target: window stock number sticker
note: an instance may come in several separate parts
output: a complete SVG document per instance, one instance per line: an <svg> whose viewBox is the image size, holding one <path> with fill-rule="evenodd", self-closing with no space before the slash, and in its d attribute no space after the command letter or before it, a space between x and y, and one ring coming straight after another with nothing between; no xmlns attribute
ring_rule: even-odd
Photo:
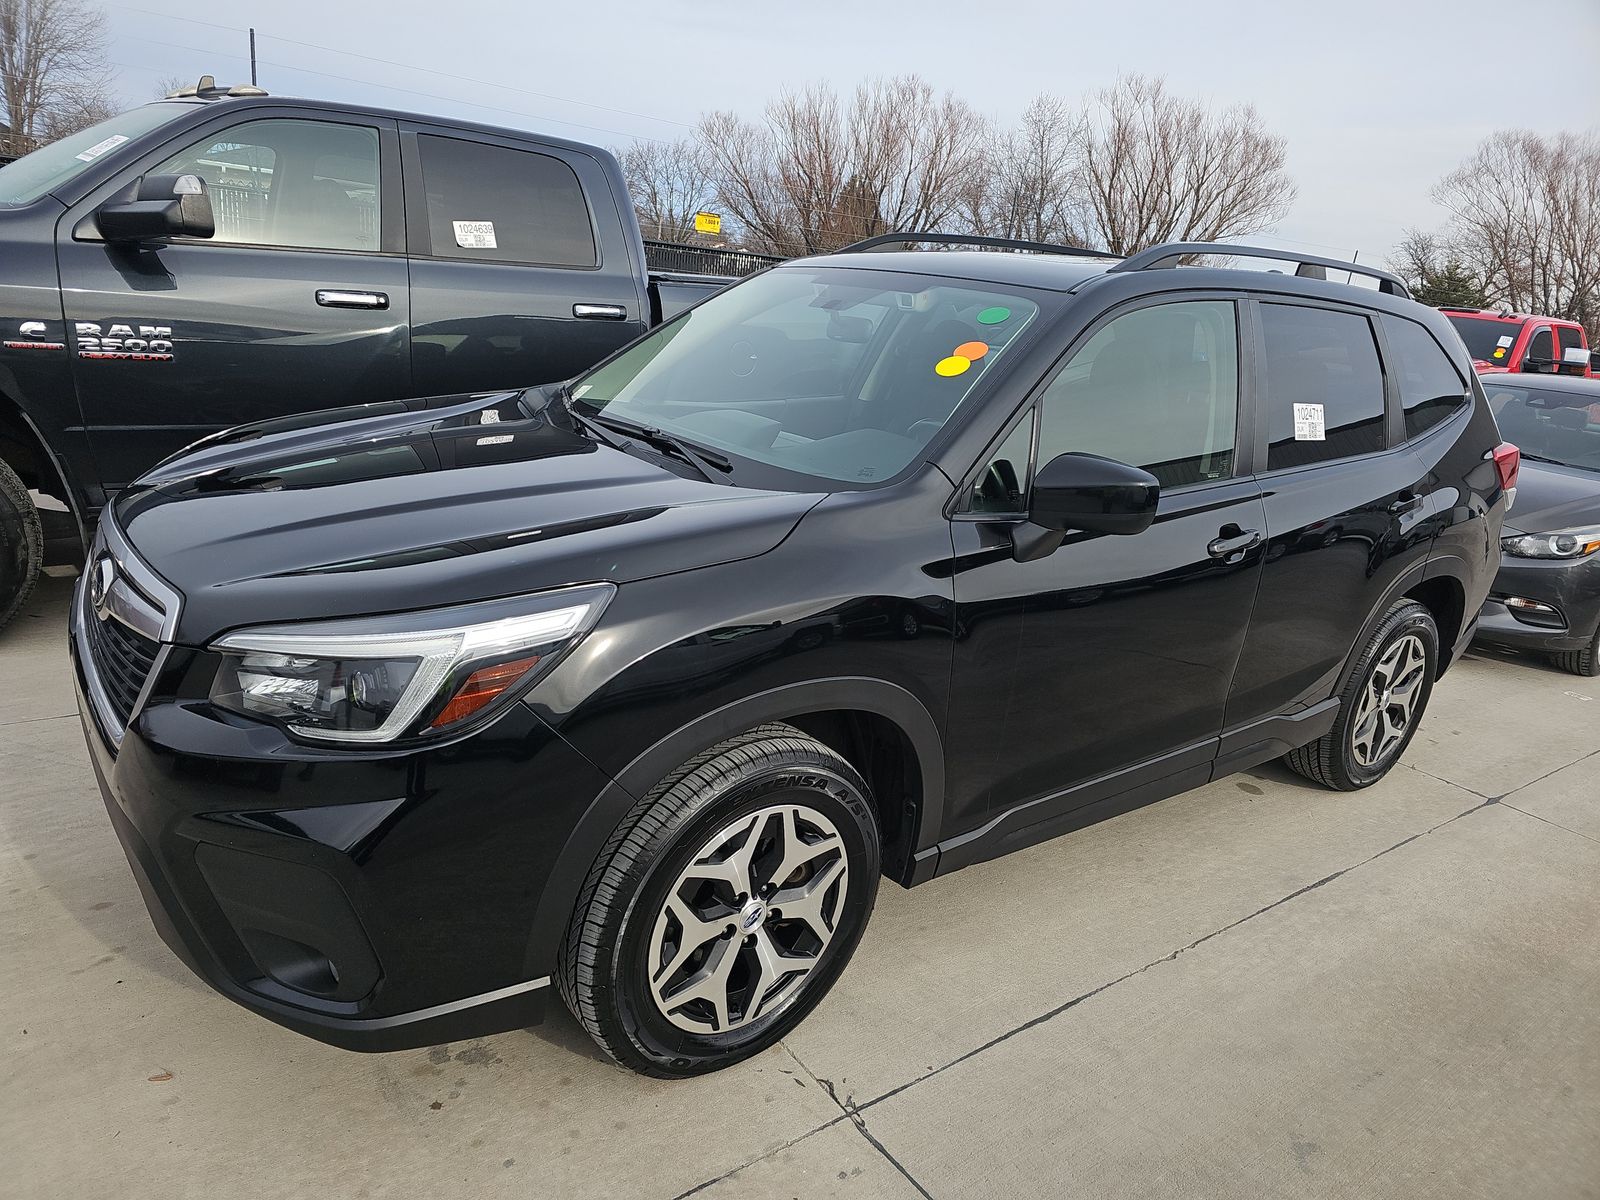
<svg viewBox="0 0 1600 1200"><path fill-rule="evenodd" d="M457 220L452 222L456 244L462 248L479 248L496 249L497 243L493 221L467 221Z"/></svg>
<svg viewBox="0 0 1600 1200"><path fill-rule="evenodd" d="M1296 441L1325 441L1325 430L1324 406L1319 404L1305 404L1295 403L1294 407L1294 436Z"/></svg>

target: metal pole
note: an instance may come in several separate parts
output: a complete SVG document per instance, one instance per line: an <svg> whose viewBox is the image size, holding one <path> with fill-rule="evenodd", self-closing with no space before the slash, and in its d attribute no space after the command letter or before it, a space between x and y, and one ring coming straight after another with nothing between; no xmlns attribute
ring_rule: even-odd
<svg viewBox="0 0 1600 1200"><path fill-rule="evenodd" d="M257 86L256 42L255 31L252 26L249 31L250 65L250 74L252 86Z"/></svg>

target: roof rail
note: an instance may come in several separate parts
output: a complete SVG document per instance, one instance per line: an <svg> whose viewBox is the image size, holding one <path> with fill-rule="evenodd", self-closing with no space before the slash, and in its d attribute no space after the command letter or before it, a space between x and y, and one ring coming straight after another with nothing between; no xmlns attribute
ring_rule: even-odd
<svg viewBox="0 0 1600 1200"><path fill-rule="evenodd" d="M269 95L266 91L253 85L218 86L213 75L203 75L196 84L184 86L166 94L166 99L173 99L193 97L203 99L214 99L229 96L237 97L246 96L262 96Z"/></svg>
<svg viewBox="0 0 1600 1200"><path fill-rule="evenodd" d="M1096 258L1117 258L1122 257L1102 250L1026 240L930 231L905 231L874 236L843 247L835 253L863 252L880 246L903 243L920 243L983 246L1000 249L1023 250L1039 253Z"/></svg>
<svg viewBox="0 0 1600 1200"><path fill-rule="evenodd" d="M1308 278L1326 279L1327 268L1366 275L1379 280L1379 291L1410 299L1410 292L1402 279L1389 271L1352 262L1265 247L1227 243L1195 242L1173 242L1159 245L1134 254L1111 268L1111 272L1147 270L1179 265L1178 260L1186 256L1200 254L1225 255L1286 261L1297 263L1296 276Z"/></svg>

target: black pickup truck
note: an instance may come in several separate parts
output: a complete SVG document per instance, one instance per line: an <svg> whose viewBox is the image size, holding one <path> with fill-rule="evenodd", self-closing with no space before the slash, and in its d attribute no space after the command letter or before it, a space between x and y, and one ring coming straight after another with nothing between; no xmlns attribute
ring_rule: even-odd
<svg viewBox="0 0 1600 1200"><path fill-rule="evenodd" d="M45 560L78 555L109 496L164 457L216 430L364 401L395 404L408 398L565 380L728 281L715 276L652 274L619 165L604 149L527 133L362 107L272 97L252 87L219 88L208 79L178 95L140 107L0 167L0 627L20 608Z"/></svg>

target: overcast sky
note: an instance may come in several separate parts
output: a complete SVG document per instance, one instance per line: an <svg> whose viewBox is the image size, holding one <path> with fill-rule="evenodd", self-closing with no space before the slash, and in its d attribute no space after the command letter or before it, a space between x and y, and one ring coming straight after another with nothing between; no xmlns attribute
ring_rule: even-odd
<svg viewBox="0 0 1600 1200"><path fill-rule="evenodd" d="M638 137L672 139L684 135L703 111L726 107L754 116L777 90L824 79L843 91L867 76L916 72L1001 121L1010 122L1042 90L1076 98L1130 70L1165 76L1175 91L1218 104L1251 103L1289 144L1289 166L1300 194L1275 239L1298 248L1382 260L1407 225L1437 226L1444 216L1429 200L1430 187L1492 131L1513 126L1548 133L1600 127L1600 0L1116 0L1091 3L982 0L739 2L494 3L489 0L390 0L383 4L302 0L211 0L203 5L144 0L138 6L107 4L108 46L125 102L147 100L163 77L211 73L226 82L248 81L246 27L256 25L261 85L271 92L364 102L523 127L613 146Z"/></svg>

